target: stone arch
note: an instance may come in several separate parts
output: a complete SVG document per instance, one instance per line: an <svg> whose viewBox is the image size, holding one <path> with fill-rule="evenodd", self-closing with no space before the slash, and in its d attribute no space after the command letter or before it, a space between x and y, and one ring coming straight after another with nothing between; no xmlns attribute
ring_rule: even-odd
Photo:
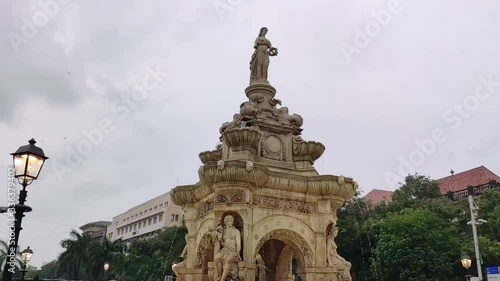
<svg viewBox="0 0 500 281"><path fill-rule="evenodd" d="M305 269L305 267L315 267L315 259L313 250L305 239L295 231L287 229L275 229L270 231L259 240L254 249L254 257L258 254L263 245L268 241L274 239L283 242L292 249L295 254L300 265Z"/></svg>
<svg viewBox="0 0 500 281"><path fill-rule="evenodd" d="M315 233L311 227L304 222L294 217L286 215L277 215L273 216L268 216L258 221L254 224L253 231L253 245L257 244L257 242L262 240L263 237L267 235L273 231L281 229L291 231L299 237L301 241L305 242L304 245L306 245L308 249L315 249ZM258 252L259 248L257 246L251 256L255 256ZM311 255L315 252L311 251Z"/></svg>

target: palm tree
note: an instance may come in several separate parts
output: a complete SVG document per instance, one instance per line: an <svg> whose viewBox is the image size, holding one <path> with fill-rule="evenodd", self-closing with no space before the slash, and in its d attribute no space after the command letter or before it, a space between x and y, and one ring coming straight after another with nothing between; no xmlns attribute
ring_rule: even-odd
<svg viewBox="0 0 500 281"><path fill-rule="evenodd" d="M60 245L65 249L64 252L59 255L58 260L60 264L62 271L67 274L70 279L78 279L81 271L87 264L89 260L87 248L88 249L92 239L89 234L81 234L76 230L72 229L70 233L70 238L61 241Z"/></svg>
<svg viewBox="0 0 500 281"><path fill-rule="evenodd" d="M7 259L8 251L8 245L4 240L0 240L0 265L3 270L4 266L4 265Z"/></svg>
<svg viewBox="0 0 500 281"><path fill-rule="evenodd" d="M103 238L102 240L93 240L90 244L87 250L87 255L90 259L89 258L88 268L91 279L97 279L103 276L104 272L103 266L107 261L113 266L114 261L118 255L121 255L124 251L125 246L122 240L120 239L112 241L107 238Z"/></svg>
<svg viewBox="0 0 500 281"><path fill-rule="evenodd" d="M9 258L8 255L9 251L9 247L8 243L3 240L0 240L0 268L3 272L5 265ZM16 265L16 267L20 268L22 264L20 250L19 252L20 247L18 246L17 248L15 261Z"/></svg>

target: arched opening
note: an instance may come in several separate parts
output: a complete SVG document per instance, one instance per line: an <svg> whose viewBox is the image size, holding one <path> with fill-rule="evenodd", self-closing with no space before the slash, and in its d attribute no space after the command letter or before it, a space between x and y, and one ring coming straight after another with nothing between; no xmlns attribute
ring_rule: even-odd
<svg viewBox="0 0 500 281"><path fill-rule="evenodd" d="M272 232L263 237L258 245L256 257L256 261L258 270L258 281L288 281L305 280L306 267L311 266L313 262L311 250L304 242L299 235L291 231L280 229ZM308 259L309 265L305 264Z"/></svg>

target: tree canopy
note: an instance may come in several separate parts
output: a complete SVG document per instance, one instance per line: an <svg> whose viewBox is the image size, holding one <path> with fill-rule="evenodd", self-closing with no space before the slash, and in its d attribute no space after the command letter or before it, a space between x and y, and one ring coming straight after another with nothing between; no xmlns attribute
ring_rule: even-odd
<svg viewBox="0 0 500 281"><path fill-rule="evenodd" d="M128 244L119 239L112 241L106 238L94 239L73 229L70 233L70 238L60 241L64 250L57 259L44 265L38 272L39 278L62 278L75 280L84 279L94 280L115 279L121 281L136 281L139 275L143 281L163 280L164 276L172 275L171 268L172 263L178 259L185 245L184 237L187 232L186 227L168 227L158 232L154 237L144 240L135 240ZM108 272L104 272L104 265L107 261L110 265Z"/></svg>
<svg viewBox="0 0 500 281"><path fill-rule="evenodd" d="M452 201L441 195L436 181L424 176L416 174L405 177L405 182L393 195L393 201L374 205L359 197L350 200L338 214L338 222L339 234L337 240L339 254L352 263L351 274L354 280L400 281L464 280L465 271L458 262L463 253L475 258L471 226L466 223L471 220L467 198L456 201ZM479 209L478 216L488 222L478 227L481 257L483 261L483 267L500 265L500 190L488 190L475 199ZM471 274L477 275L475 260L471 269Z"/></svg>

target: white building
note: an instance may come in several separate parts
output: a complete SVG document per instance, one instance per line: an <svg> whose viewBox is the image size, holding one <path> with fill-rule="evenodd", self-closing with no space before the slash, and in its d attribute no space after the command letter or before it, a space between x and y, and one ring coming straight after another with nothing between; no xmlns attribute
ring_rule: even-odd
<svg viewBox="0 0 500 281"><path fill-rule="evenodd" d="M181 208L170 201L170 193L166 193L134 207L123 213L113 218L112 224L107 227L107 235L109 239L114 240L121 238L123 241L147 238L154 236L158 231L165 227L174 226L181 226L183 219L183 212Z"/></svg>

